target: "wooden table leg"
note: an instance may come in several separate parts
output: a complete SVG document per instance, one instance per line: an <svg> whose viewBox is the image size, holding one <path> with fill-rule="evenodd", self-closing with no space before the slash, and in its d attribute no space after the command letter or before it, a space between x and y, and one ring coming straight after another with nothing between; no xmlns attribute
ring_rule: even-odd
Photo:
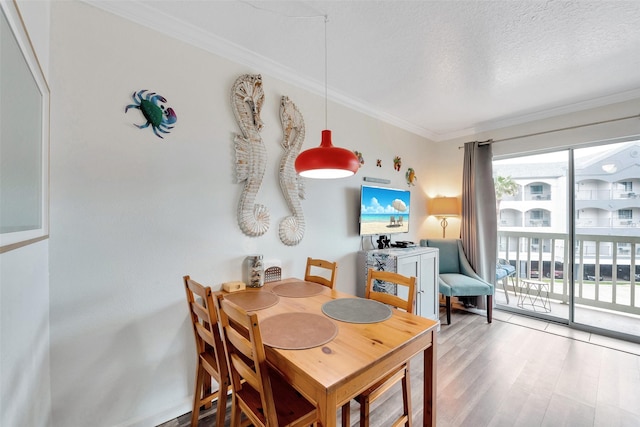
<svg viewBox="0 0 640 427"><path fill-rule="evenodd" d="M436 389L437 385L436 370L436 353L437 337L434 331L432 331L432 345L425 349L423 357L424 359L424 389L423 426L428 427L436 427Z"/></svg>
<svg viewBox="0 0 640 427"><path fill-rule="evenodd" d="M320 425L323 427L336 427L337 423L337 402L335 394L328 394L326 395L319 396L317 403L318 409L320 413Z"/></svg>

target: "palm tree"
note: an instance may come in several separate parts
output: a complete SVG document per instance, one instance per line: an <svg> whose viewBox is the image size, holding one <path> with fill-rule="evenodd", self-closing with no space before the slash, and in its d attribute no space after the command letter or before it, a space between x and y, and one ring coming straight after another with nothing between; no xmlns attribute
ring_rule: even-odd
<svg viewBox="0 0 640 427"><path fill-rule="evenodd" d="M500 204L504 196L514 196L519 192L519 187L517 183L509 176L505 177L501 176L497 176L494 180L495 193L496 197L496 212L498 220L500 215Z"/></svg>

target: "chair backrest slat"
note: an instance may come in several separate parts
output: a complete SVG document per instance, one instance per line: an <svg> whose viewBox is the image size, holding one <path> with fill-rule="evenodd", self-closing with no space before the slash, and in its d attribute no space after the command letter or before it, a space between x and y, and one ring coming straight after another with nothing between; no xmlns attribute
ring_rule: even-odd
<svg viewBox="0 0 640 427"><path fill-rule="evenodd" d="M365 298L372 299L390 305L413 314L415 305L415 296L416 278L412 276L408 277L394 272L380 271L369 269ZM407 299L388 293L375 291L373 285L376 280L392 283L398 286L406 287L407 291Z"/></svg>
<svg viewBox="0 0 640 427"><path fill-rule="evenodd" d="M191 303L191 308L195 313L201 321L209 322L211 321L209 312L205 306L201 305L198 301L193 301L195 302Z"/></svg>
<svg viewBox="0 0 640 427"><path fill-rule="evenodd" d="M259 389L261 387L259 378L257 376L254 370L250 368L248 364L240 357L235 354L231 356L231 363L234 369L236 369L240 378L246 381L249 385L255 389Z"/></svg>
<svg viewBox="0 0 640 427"><path fill-rule="evenodd" d="M216 345L214 336L213 335L209 329L208 329L200 323L196 324L196 329L199 336L204 342L213 347Z"/></svg>
<svg viewBox="0 0 640 427"><path fill-rule="evenodd" d="M308 257L307 260L305 275L305 281L308 281L318 283L330 288L334 289L337 271L337 262L332 262L320 259L315 259ZM316 274L319 270L317 269L325 269L327 277Z"/></svg>

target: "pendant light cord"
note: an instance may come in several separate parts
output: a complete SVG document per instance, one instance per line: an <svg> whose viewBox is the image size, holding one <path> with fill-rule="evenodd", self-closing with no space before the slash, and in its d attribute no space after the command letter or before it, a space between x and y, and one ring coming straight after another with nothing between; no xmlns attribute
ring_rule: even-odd
<svg viewBox="0 0 640 427"><path fill-rule="evenodd" d="M239 0L239 2L254 9L270 13L279 16L289 18L313 18L324 17L324 62L325 67L324 72L325 94L325 129L328 129L328 59L327 50L328 52L327 33L328 14L325 13L321 14L299 15L290 15L271 9L259 6L247 0ZM321 11L309 5L310 8L320 13L323 13Z"/></svg>
<svg viewBox="0 0 640 427"><path fill-rule="evenodd" d="M327 50L328 52L327 43L327 29L328 15L324 15L324 30L325 58L325 71L324 69L325 75L325 129L328 129L328 106L327 108L328 100L328 59Z"/></svg>

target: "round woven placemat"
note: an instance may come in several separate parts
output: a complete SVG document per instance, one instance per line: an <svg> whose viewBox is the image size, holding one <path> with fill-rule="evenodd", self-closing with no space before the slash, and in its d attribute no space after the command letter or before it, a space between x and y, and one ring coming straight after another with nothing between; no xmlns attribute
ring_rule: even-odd
<svg viewBox="0 0 640 427"><path fill-rule="evenodd" d="M264 344L268 346L276 348L297 350L315 347L322 345L330 341L337 335L338 329L336 324L332 321L323 316L317 314L300 312L293 312L291 313L283 313L268 317L260 321L260 329Z"/></svg>
<svg viewBox="0 0 640 427"><path fill-rule="evenodd" d="M338 320L351 323L374 323L384 321L391 317L392 313L391 309L386 305L373 300L361 298L341 298L328 301L322 305L322 309L323 313L332 318Z"/></svg>
<svg viewBox="0 0 640 427"><path fill-rule="evenodd" d="M228 294L224 296L224 298L234 303L247 311L255 311L270 307L278 303L279 297L275 294L271 292L257 290L251 291L242 291Z"/></svg>
<svg viewBox="0 0 640 427"><path fill-rule="evenodd" d="M300 297L306 297L316 295L322 292L326 287L318 283L302 281L298 281L296 282L292 282L280 284L273 287L272 292L283 297L291 297L295 298Z"/></svg>

